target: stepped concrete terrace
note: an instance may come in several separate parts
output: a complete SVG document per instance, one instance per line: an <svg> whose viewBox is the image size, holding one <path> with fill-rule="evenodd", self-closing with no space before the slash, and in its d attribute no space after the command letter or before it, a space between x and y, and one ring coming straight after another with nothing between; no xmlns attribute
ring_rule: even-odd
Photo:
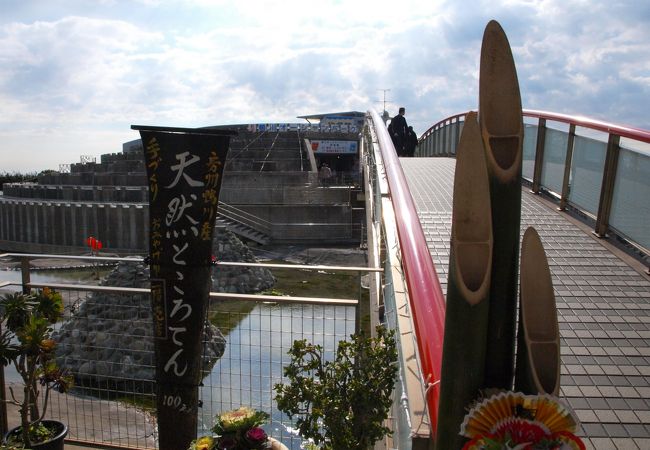
<svg viewBox="0 0 650 450"><path fill-rule="evenodd" d="M319 184L314 158L309 147L309 138L357 139L356 134L289 131L250 132L243 126L233 126L240 134L233 138L225 169L220 200L229 206L219 208L224 219L221 223L243 238L263 243L302 242L359 243L364 204L357 201L359 174L348 174L326 187ZM148 248L148 191L141 146L131 141L122 153L102 155L100 162L71 164L69 173L52 172L39 176L38 183L5 183L0 201L0 249L8 251L64 253L85 251L85 238L92 235L101 240L106 250L120 254L144 254Z"/></svg>

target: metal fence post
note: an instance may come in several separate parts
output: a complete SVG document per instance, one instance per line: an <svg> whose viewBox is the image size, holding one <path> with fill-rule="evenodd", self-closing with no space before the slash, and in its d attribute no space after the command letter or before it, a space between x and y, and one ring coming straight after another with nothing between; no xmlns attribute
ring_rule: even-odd
<svg viewBox="0 0 650 450"><path fill-rule="evenodd" d="M455 128L454 143L454 147L453 154L456 155L456 149L457 149L460 138L461 130L460 123L461 125L460 117L461 116L457 117L456 116L454 130Z"/></svg>
<svg viewBox="0 0 650 450"><path fill-rule="evenodd" d="M565 211L568 199L571 168L572 160L572 156L575 138L575 124L571 124L568 136L563 180L562 189L559 208L557 208L561 211Z"/></svg>
<svg viewBox="0 0 650 450"><path fill-rule="evenodd" d="M449 156L449 144L448 146L449 139L448 134L449 136L449 128L447 127L447 123L446 120L440 131L442 134L442 151L443 155L448 156Z"/></svg>
<svg viewBox="0 0 650 450"><path fill-rule="evenodd" d="M30 274L30 266L29 261L31 260L27 257L21 257L21 272L22 290L23 294L30 294L31 290L29 285L31 281Z"/></svg>
<svg viewBox="0 0 650 450"><path fill-rule="evenodd" d="M540 118L538 124L538 128L536 145L535 156L535 162L533 175L532 192L538 194L540 190L541 183L542 169L544 157L544 152L546 128L546 119Z"/></svg>
<svg viewBox="0 0 650 450"><path fill-rule="evenodd" d="M598 211L594 233L599 237L605 237L607 232L615 182L618 163L618 159L620 151L620 135L609 134L606 156L603 174Z"/></svg>
<svg viewBox="0 0 650 450"><path fill-rule="evenodd" d="M0 364L0 435L4 437L8 430L8 426L7 407L5 385L4 366ZM0 325L0 333L2 330L1 323Z"/></svg>

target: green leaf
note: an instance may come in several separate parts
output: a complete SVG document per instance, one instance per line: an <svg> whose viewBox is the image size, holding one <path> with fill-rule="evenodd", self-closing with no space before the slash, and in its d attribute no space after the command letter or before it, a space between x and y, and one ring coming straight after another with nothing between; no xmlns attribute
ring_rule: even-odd
<svg viewBox="0 0 650 450"><path fill-rule="evenodd" d="M18 293L13 293L11 294L5 294L2 300L1 313L2 311L2 319L6 321L7 328L13 332L15 332L24 326L28 321L30 314L26 296Z"/></svg>
<svg viewBox="0 0 650 450"><path fill-rule="evenodd" d="M325 361L322 347L309 344L304 340L295 341L289 353L291 361L284 371L290 384L275 386L278 409L286 413L289 417L298 416L297 426L302 437L315 443L334 450L353 449L367 449L390 431L383 424L392 405L392 392L397 376L397 351L393 332L378 326L376 338L369 338L362 334L351 335L350 341L340 341L333 361Z"/></svg>

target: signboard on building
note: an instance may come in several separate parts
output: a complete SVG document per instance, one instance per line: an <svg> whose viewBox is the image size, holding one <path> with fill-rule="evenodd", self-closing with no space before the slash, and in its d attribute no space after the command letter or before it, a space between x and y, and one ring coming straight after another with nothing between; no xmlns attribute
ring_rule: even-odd
<svg viewBox="0 0 650 450"><path fill-rule="evenodd" d="M354 119L353 121L331 122L322 122L317 124L303 123L280 123L258 124L247 124L245 129L249 132L292 132L299 131L304 132L308 131L323 132L357 133L361 129L361 125L356 125Z"/></svg>
<svg viewBox="0 0 650 450"><path fill-rule="evenodd" d="M160 449L186 449L197 434L198 388L201 381L202 336L208 304L210 281L212 239L224 164L232 131L131 126L139 131L142 139L149 186L150 245L149 252L152 309L154 320L154 344L156 360L157 412Z"/></svg>
<svg viewBox="0 0 650 450"><path fill-rule="evenodd" d="M333 115L329 116L325 116L321 119L320 124L322 126L335 126L348 128L351 127L360 127L363 125L364 117L350 116Z"/></svg>
<svg viewBox="0 0 650 450"><path fill-rule="evenodd" d="M310 140L312 151L316 154L357 154L358 148L358 141L336 140Z"/></svg>

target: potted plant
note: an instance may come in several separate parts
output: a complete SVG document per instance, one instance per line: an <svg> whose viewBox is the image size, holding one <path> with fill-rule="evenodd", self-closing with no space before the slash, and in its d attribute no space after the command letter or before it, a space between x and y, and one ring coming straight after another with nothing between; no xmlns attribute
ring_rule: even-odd
<svg viewBox="0 0 650 450"><path fill-rule="evenodd" d="M378 326L376 337L370 338L361 333L352 335L350 341L339 341L334 361L326 361L322 347L308 343L304 340L295 340L290 351L291 361L284 369L284 374L290 384L275 384L277 407L291 418L298 416L296 425L302 437L325 449L338 450L367 450L391 431L384 424L392 404L392 394L397 376L397 351L393 332Z"/></svg>
<svg viewBox="0 0 650 450"><path fill-rule="evenodd" d="M0 301L0 321L4 322L4 329L0 335L0 363L6 366L12 363L23 381L22 397L17 396L10 387L11 398L7 399L7 403L19 406L21 425L6 434L6 443L10 446L38 449L62 449L67 427L58 421L44 420L51 391L66 392L72 384L72 377L63 373L57 366L54 359L54 351L56 343L51 337L52 325L61 318L63 311L63 303L61 295L53 290L45 288L33 295L17 294L6 294Z"/></svg>
<svg viewBox="0 0 650 450"><path fill-rule="evenodd" d="M285 446L268 435L260 426L268 421L269 416L266 412L253 410L247 407L242 407L216 415L215 424L212 429L213 434L200 437L192 441L188 450L235 450L258 449L288 450Z"/></svg>

